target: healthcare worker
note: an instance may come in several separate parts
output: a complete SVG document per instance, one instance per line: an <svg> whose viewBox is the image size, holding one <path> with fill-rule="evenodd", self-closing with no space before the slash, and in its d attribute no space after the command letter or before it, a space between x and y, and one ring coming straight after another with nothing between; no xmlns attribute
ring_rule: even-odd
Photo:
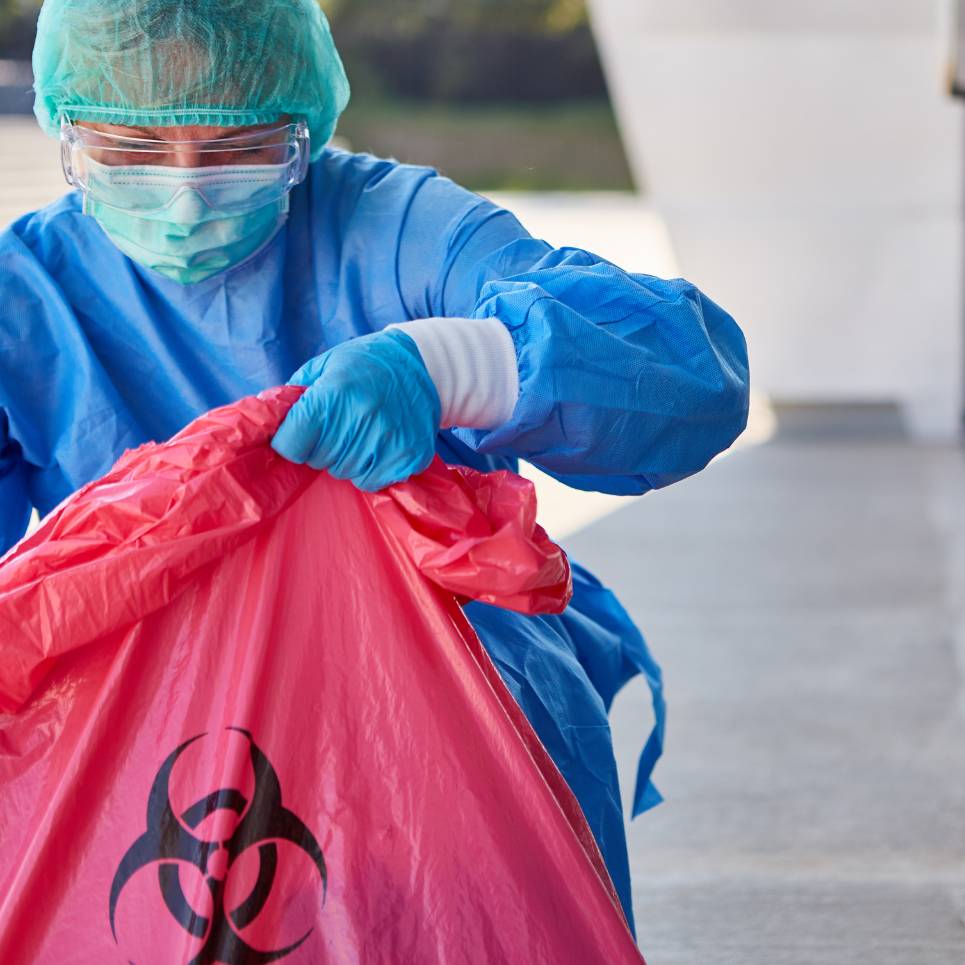
<svg viewBox="0 0 965 965"><path fill-rule="evenodd" d="M748 375L744 339L732 318L688 283L632 274L577 248L556 249L531 237L511 214L430 170L327 147L350 90L324 17L314 0L47 0L41 12L34 56L37 119L60 144L71 193L0 234L0 551L23 536L32 506L44 514L75 490L105 473L126 448L169 437L205 411L290 380L308 387L272 442L280 454L373 491L419 472L434 455L483 470L515 467L520 457L577 489L636 495L694 474L734 441L746 423ZM562 616L533 618L474 604L468 614L503 677L581 803L632 925L628 860L607 711L617 689L641 671L652 688L657 723L641 759L635 813L660 800L648 778L662 747L663 707L659 670L617 599L576 565L574 602Z"/></svg>

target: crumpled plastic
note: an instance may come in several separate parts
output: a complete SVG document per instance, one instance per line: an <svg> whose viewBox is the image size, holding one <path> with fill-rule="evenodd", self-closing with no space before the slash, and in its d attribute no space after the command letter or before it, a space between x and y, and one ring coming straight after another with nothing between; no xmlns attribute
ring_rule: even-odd
<svg viewBox="0 0 965 965"><path fill-rule="evenodd" d="M376 496L277 457L267 442L301 389L287 387L208 413L167 443L127 452L107 476L74 494L0 562L0 961L7 963L327 963L641 962L603 862L578 804L503 683L459 606L473 598L527 612L559 612L572 592L567 559L536 524L532 486L510 473L481 474L436 463L421 476Z"/></svg>

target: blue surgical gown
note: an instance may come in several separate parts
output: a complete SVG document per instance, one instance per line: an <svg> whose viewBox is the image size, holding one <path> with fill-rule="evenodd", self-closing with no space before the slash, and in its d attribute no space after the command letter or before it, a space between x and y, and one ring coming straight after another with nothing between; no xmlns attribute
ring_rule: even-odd
<svg viewBox="0 0 965 965"><path fill-rule="evenodd" d="M284 382L307 359L348 338L421 317L495 317L509 327L520 367L520 398L511 422L491 431L454 430L439 434L439 451L445 459L483 469L514 467L521 457L575 488L636 495L696 473L744 429L747 409L747 364L744 340L733 319L690 284L628 273L581 249L552 247L531 237L513 215L428 169L329 149L292 194L290 218L281 233L247 262L197 285L183 287L135 264L114 247L74 194L21 219L0 236L0 552L23 535L32 505L44 515L73 491L104 474L125 449L168 438L205 411ZM645 745L635 799L635 814L660 800L648 778L662 747L664 713L660 674L639 633L612 594L576 565L574 602L562 616L528 617L476 604L466 610L499 670L582 805L631 923L630 884L623 818L607 712L615 693L633 674L644 672L652 689L657 725Z"/></svg>

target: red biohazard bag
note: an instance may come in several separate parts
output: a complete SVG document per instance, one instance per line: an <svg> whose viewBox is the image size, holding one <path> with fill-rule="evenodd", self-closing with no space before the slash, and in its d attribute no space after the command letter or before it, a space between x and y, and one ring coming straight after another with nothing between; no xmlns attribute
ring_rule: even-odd
<svg viewBox="0 0 965 965"><path fill-rule="evenodd" d="M107 477L80 490L0 562L0 961L7 965L170 965L516 963L640 963L610 880L578 805L501 680L460 608L459 599L473 598L528 612L561 610L571 593L567 559L536 525L530 484L506 472L484 475L434 464L423 476L375 496L278 457L267 443L301 389L285 388L209 413L166 444L127 452Z"/></svg>

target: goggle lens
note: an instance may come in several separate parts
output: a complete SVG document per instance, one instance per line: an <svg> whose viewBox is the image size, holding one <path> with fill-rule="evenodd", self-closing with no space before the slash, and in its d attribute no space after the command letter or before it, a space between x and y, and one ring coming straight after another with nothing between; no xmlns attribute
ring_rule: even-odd
<svg viewBox="0 0 965 965"><path fill-rule="evenodd" d="M306 177L310 153L309 132L304 123L282 125L226 138L201 141L166 141L118 136L80 127L65 121L62 125L62 162L66 180L94 200L134 210L157 210L171 203L188 187L201 195L209 205L239 210L283 196ZM151 187L142 197L130 190L117 192L117 186L134 179Z"/></svg>

